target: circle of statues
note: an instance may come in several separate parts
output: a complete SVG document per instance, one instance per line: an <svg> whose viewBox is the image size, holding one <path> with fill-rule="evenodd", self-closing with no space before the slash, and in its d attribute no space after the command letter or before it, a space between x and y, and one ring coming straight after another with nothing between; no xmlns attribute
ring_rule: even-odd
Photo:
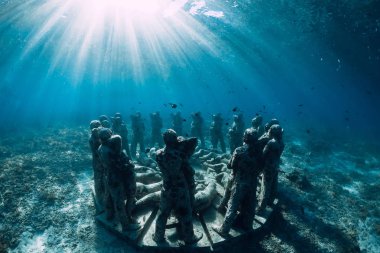
<svg viewBox="0 0 380 253"><path fill-rule="evenodd" d="M237 226L245 231L251 230L255 214L263 212L267 206L272 204L276 196L280 158L284 149L283 130L276 118L263 125L263 116L258 115L252 119L252 126L246 130L242 112L233 116L233 122L227 133L230 153L226 153L224 126L224 120L220 113L212 115L212 120L209 129L209 135L212 148L206 149L204 130L204 120L200 112L192 113L190 136L184 133L182 124L186 121L179 112L171 115L171 127L163 132L163 121L159 112L150 113L151 133L149 141L147 141L145 123L140 113L131 114L131 139L129 143L127 125L120 113L116 113L113 118L102 114L97 120L91 121L89 142L92 153L92 162L94 177L95 200L100 209L104 210L107 220L120 224L123 232L141 229L141 223L133 216L138 210L155 206L159 208L152 240L159 245L165 242L165 230L168 220L172 215L179 222L178 237L186 245L197 243L204 235L193 228L193 215L206 209L210 206L216 194L216 183L224 187L224 194L216 209L225 216L221 224L213 224L212 229L224 238L228 237L232 226ZM148 142L149 148L144 147Z"/></svg>

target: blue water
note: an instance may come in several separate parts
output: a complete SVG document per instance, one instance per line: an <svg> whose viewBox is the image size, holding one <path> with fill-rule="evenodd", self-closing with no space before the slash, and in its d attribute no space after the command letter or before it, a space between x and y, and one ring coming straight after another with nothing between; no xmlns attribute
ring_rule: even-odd
<svg viewBox="0 0 380 253"><path fill-rule="evenodd" d="M380 73L380 5L378 1L296 1L189 1L139 1L103 0L85 1L74 0L66 1L51 0L39 1L1 0L0 5L0 116L3 127L12 127L31 124L44 125L59 121L85 123L101 114L113 114L116 110L128 115L138 110L146 116L149 112L160 111L165 116L178 109L187 117L192 111L201 111L208 121L212 113L221 112L227 120L232 116L232 108L237 107L244 112L247 121L260 112L267 121L272 117L278 117L285 127L301 130L324 131L370 139L376 136L380 123L378 114ZM172 109L167 103L178 103L178 108Z"/></svg>
<svg viewBox="0 0 380 253"><path fill-rule="evenodd" d="M309 0L28 0L0 0L0 252L46 252L78 251L90 252L129 251L125 244L116 240L94 223L94 209L91 196L92 173L88 140L88 123L102 114L122 113L129 129L131 125L129 115L139 110L150 128L149 113L159 111L164 119L164 127L170 127L170 113L180 111L186 119L185 132L189 131L191 112L202 111L207 130L213 113L221 112L226 122L231 124L233 113L243 112L248 126L251 118L258 113L263 115L265 122L274 117L279 119L284 129L286 147L282 159L280 178L280 195L285 205L282 209L283 221L258 245L250 245L247 251L278 252L359 252L379 252L380 245L379 178L380 161L378 140L380 96L380 0L339 0L331 1ZM303 189L294 176L311 182L311 189ZM171 102L178 106L172 109Z"/></svg>

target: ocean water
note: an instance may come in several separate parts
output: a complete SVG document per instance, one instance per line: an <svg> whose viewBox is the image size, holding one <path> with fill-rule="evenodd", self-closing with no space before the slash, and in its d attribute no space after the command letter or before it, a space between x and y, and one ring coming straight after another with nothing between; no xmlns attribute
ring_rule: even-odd
<svg viewBox="0 0 380 253"><path fill-rule="evenodd" d="M380 150L378 140L380 125L380 2L375 0L345 0L329 1L307 0L111 0L0 0L0 195L0 251L30 252L73 251L104 251L126 249L125 245L94 224L90 194L91 174L90 154L87 144L89 121L104 113L111 116L116 112L121 112L130 128L130 114L140 111L149 129L149 113L159 111L164 119L164 128L170 127L170 114L179 110L185 118L185 131L189 133L192 112L201 111L206 123L205 132L213 114L220 112L230 125L234 113L243 112L247 127L256 114L262 114L265 122L277 117L285 130L286 147L282 165L284 173L280 178L282 197L294 206L302 207L302 218L293 218L300 213L290 208L284 211L283 219L291 224L289 232L303 231L295 238L284 237L285 231L278 231L251 248L265 252L305 252L312 249L316 252L380 252L380 216L378 191L380 187ZM294 170L307 178L314 187L305 193L302 182L291 181ZM48 214L57 213L66 217L46 218L39 208L43 208ZM67 230L61 237L56 235L61 229ZM74 184L76 192L69 191ZM72 218L75 224L65 222ZM308 239L316 244L307 244ZM351 241L353 246L344 246Z"/></svg>

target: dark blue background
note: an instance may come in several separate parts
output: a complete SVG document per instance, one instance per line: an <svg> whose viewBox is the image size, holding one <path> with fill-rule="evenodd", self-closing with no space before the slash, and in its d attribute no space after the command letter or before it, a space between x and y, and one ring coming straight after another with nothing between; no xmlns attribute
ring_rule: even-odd
<svg viewBox="0 0 380 253"><path fill-rule="evenodd" d="M197 110L201 110L207 120L213 112L222 112L226 118L230 119L233 107L238 107L249 120L257 113L262 113L266 120L276 115L287 128L317 131L328 131L334 134L372 140L378 136L379 122L380 94L378 86L380 82L380 7L378 1L334 1L327 3L320 1L239 1L238 7L231 2L207 2L209 9L224 11L224 18L219 18L187 14L193 1L188 1L183 7L180 15L190 19L189 26L196 25L194 34L184 30L175 23L164 23L169 39L157 38L154 46L144 34L143 29L136 28L136 40L140 50L137 56L140 66L135 66L136 57L122 51L124 41L119 37L111 21L104 22L102 37L93 42L82 62L78 63L80 50L86 38L84 33L75 33L75 11L69 10L50 27L44 29L59 8L58 1L0 1L0 120L3 128L33 125L42 126L58 122L86 123L101 114L112 114L118 110L126 115L139 110L148 118L147 113L160 110L164 117L179 109L186 116ZM167 105L171 102L179 105L174 109ZM155 56L153 48L159 49L159 57ZM50 8L41 9L44 4ZM37 37L42 30L43 36Z"/></svg>

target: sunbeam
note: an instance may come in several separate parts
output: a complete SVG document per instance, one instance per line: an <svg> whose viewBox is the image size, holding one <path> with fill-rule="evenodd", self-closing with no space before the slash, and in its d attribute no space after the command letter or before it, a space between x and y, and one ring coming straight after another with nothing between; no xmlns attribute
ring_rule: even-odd
<svg viewBox="0 0 380 253"><path fill-rule="evenodd" d="M28 23L31 28L21 55L19 65L23 60L49 56L50 63L46 78L55 73L57 69L66 76L70 76L73 84L79 84L85 79L96 83L100 82L107 83L112 80L132 80L136 83L142 83L146 74L153 71L164 79L168 76L170 69L174 66L186 67L198 54L206 52L214 57L218 57L221 42L208 27L198 21L195 17L200 10L206 6L204 2L189 3L185 0L176 1L164 0L71 0L67 1L52 0L41 3L34 1L26 2L20 5L27 6L34 15L25 20L20 15L19 22ZM218 19L223 18L223 12L219 10L214 11L207 9L202 15ZM186 4L190 5L189 10L183 9Z"/></svg>

